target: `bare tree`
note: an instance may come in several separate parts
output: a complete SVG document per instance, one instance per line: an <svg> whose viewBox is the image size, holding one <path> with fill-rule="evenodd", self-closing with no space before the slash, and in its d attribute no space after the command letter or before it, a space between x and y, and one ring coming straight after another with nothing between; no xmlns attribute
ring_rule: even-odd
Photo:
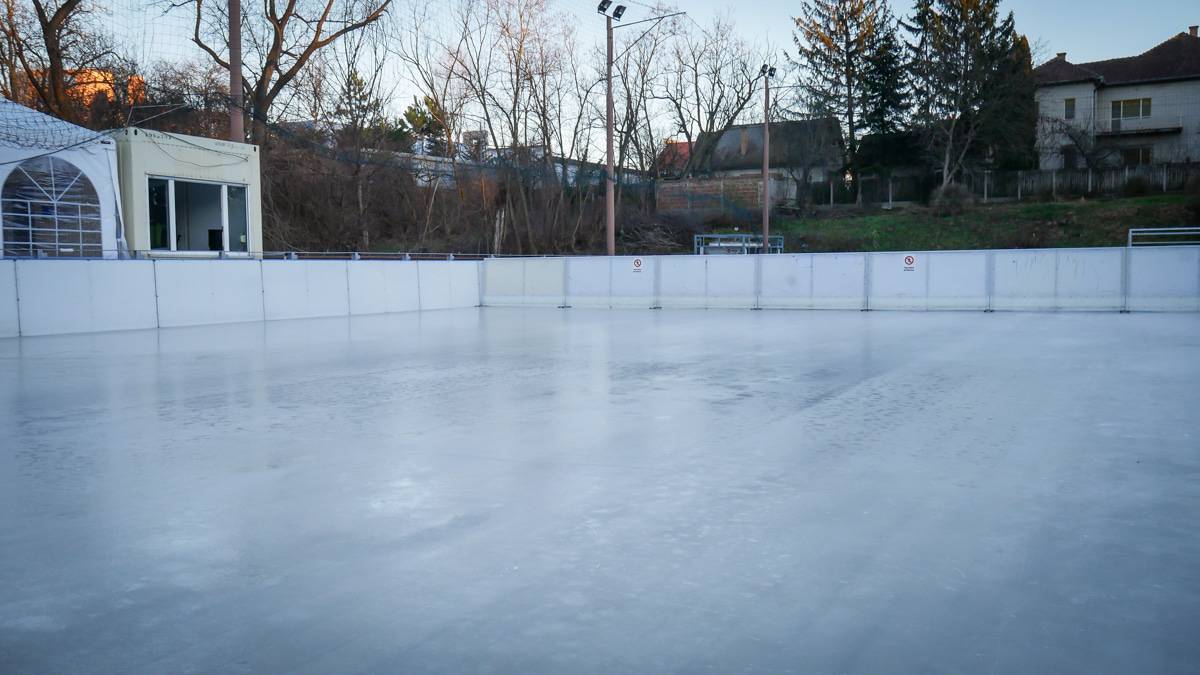
<svg viewBox="0 0 1200 675"><path fill-rule="evenodd" d="M251 140L260 145L267 139L267 121L277 100L301 73L316 53L344 36L363 29L378 21L387 12L392 0L285 0L282 6L275 0L265 0L261 14L244 16L243 28L249 49L243 65L243 84L252 120ZM216 63L228 70L230 66L226 57L228 42L226 29L228 25L227 4L219 0L178 0L177 6L192 6L194 19L192 40Z"/></svg>

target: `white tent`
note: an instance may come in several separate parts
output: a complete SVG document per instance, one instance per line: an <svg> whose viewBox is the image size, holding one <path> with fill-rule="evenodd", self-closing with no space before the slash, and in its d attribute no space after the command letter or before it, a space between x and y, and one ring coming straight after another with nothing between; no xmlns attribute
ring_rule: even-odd
<svg viewBox="0 0 1200 675"><path fill-rule="evenodd" d="M4 256L117 257L125 248L118 182L116 143L107 136L63 121L0 97L0 217L4 225L0 232L0 244Z"/></svg>

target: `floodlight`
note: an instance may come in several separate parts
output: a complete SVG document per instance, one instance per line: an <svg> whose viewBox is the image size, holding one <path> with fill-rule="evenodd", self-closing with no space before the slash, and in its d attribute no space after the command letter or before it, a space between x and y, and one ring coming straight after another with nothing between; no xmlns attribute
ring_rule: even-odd
<svg viewBox="0 0 1200 675"><path fill-rule="evenodd" d="M771 67L768 72L768 76L772 78L775 77L776 73L776 69L775 67Z"/></svg>
<svg viewBox="0 0 1200 675"><path fill-rule="evenodd" d="M614 9L612 13L612 18L619 21L623 15L626 10L626 7L622 5L617 5Z"/></svg>
<svg viewBox="0 0 1200 675"><path fill-rule="evenodd" d="M602 14L606 13L609 7L612 3L612 0L601 0L601 2L599 3L597 11Z"/></svg>

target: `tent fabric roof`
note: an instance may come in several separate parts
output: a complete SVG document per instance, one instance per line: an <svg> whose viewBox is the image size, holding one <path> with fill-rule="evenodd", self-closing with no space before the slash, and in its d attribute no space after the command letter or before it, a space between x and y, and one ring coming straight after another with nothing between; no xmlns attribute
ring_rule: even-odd
<svg viewBox="0 0 1200 675"><path fill-rule="evenodd" d="M107 136L56 118L21 105L5 98L0 98L0 147L23 149L53 150L105 141Z"/></svg>
<svg viewBox="0 0 1200 675"><path fill-rule="evenodd" d="M1035 77L1039 85L1062 84L1076 82L1095 81L1108 86L1167 80L1200 78L1200 39L1184 33L1180 33L1140 55L1079 64L1072 64L1064 58L1056 58L1034 69Z"/></svg>

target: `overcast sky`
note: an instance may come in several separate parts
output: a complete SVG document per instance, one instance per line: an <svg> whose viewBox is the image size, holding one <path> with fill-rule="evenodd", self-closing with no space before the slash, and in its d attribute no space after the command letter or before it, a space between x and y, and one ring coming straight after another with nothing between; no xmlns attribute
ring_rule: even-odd
<svg viewBox="0 0 1200 675"><path fill-rule="evenodd" d="M1041 44L1047 57L1064 50L1072 62L1084 62L1138 54L1195 24L1200 24L1200 3L1195 0L1090 0L1004 0L1003 8L1014 13L1018 30L1030 37L1031 44ZM739 32L748 39L767 40L780 48L791 47L791 18L796 12L801 2L777 0L667 0L705 24L716 14L727 13L733 16ZM649 16L651 0L628 0L627 21ZM568 5L580 15L595 11L596 2L589 0L558 0L559 4ZM910 0L891 0L892 9L899 15L908 14L913 4ZM602 24L598 20L591 30L602 34ZM582 33L589 32L588 26L578 27Z"/></svg>

